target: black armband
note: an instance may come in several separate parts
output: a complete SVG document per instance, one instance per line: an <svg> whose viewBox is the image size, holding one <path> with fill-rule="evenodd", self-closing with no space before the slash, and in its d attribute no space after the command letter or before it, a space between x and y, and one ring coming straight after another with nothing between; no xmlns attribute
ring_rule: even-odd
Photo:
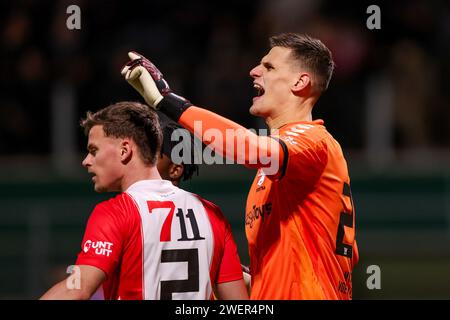
<svg viewBox="0 0 450 320"><path fill-rule="evenodd" d="M284 141L276 137L271 137L275 140L278 141L282 148L284 156L282 165L280 177L279 176L278 180L281 180L284 176L286 172L288 161L289 156L289 152L287 147Z"/></svg>
<svg viewBox="0 0 450 320"><path fill-rule="evenodd" d="M188 109L192 104L191 102L173 93L169 93L164 97L158 105L158 109L165 114L174 121L178 122L179 119L184 111Z"/></svg>

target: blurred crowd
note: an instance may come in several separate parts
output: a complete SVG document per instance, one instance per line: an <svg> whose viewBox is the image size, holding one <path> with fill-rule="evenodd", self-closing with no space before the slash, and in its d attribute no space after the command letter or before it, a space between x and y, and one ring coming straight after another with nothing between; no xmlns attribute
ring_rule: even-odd
<svg viewBox="0 0 450 320"><path fill-rule="evenodd" d="M450 144L450 58L450 3L446 1L400 1L381 3L381 30L369 30L366 26L368 4L345 1L288 0L234 1L149 1L117 2L102 0L83 1L17 0L0 2L0 145L0 155L34 154L45 155L51 153L52 117L52 97L61 83L73 87L78 120L88 110L96 110L118 100L139 100L138 96L121 78L119 72L129 50L133 49L149 57L163 72L174 91L188 98L194 103L219 113L251 128L263 127L262 123L248 114L253 92L252 83L248 73L259 61L268 48L267 37L285 31L308 33L321 39L332 50L337 67L328 92L321 98L314 113L316 118L323 118L327 126L345 148L364 149L379 139L378 131L386 131L385 142L397 148L448 148ZM77 4L81 10L81 30L67 30L67 6ZM77 133L79 150L84 151L84 139L80 129Z"/></svg>

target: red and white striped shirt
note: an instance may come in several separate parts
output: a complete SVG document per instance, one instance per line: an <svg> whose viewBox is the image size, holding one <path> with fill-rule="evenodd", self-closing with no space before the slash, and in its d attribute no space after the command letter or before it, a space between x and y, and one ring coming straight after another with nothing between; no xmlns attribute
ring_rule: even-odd
<svg viewBox="0 0 450 320"><path fill-rule="evenodd" d="M94 266L104 271L108 278L102 285L104 299L211 299L214 284L242 279L242 273L236 246L228 223L217 206L195 195L173 186L171 182L164 180L144 180L135 183L124 192L109 200L97 205L90 216L76 264Z"/></svg>

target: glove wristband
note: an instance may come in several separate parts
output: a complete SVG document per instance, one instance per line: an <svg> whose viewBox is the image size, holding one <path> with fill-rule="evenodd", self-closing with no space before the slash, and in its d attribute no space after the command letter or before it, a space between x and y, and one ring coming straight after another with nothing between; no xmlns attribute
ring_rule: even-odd
<svg viewBox="0 0 450 320"><path fill-rule="evenodd" d="M156 108L168 116L168 117L177 122L185 110L187 110L192 104L191 102L173 93L170 93L165 96L157 106Z"/></svg>

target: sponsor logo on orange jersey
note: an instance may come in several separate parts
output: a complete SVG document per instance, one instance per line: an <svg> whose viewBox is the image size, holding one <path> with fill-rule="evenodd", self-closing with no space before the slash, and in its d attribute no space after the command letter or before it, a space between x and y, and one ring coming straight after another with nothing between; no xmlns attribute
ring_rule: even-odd
<svg viewBox="0 0 450 320"><path fill-rule="evenodd" d="M257 220L261 217L262 221L264 221L265 217L269 215L270 215L272 208L272 203L267 203L260 206L253 205L252 210L246 214L245 222L248 227L253 228L253 224L255 220Z"/></svg>

